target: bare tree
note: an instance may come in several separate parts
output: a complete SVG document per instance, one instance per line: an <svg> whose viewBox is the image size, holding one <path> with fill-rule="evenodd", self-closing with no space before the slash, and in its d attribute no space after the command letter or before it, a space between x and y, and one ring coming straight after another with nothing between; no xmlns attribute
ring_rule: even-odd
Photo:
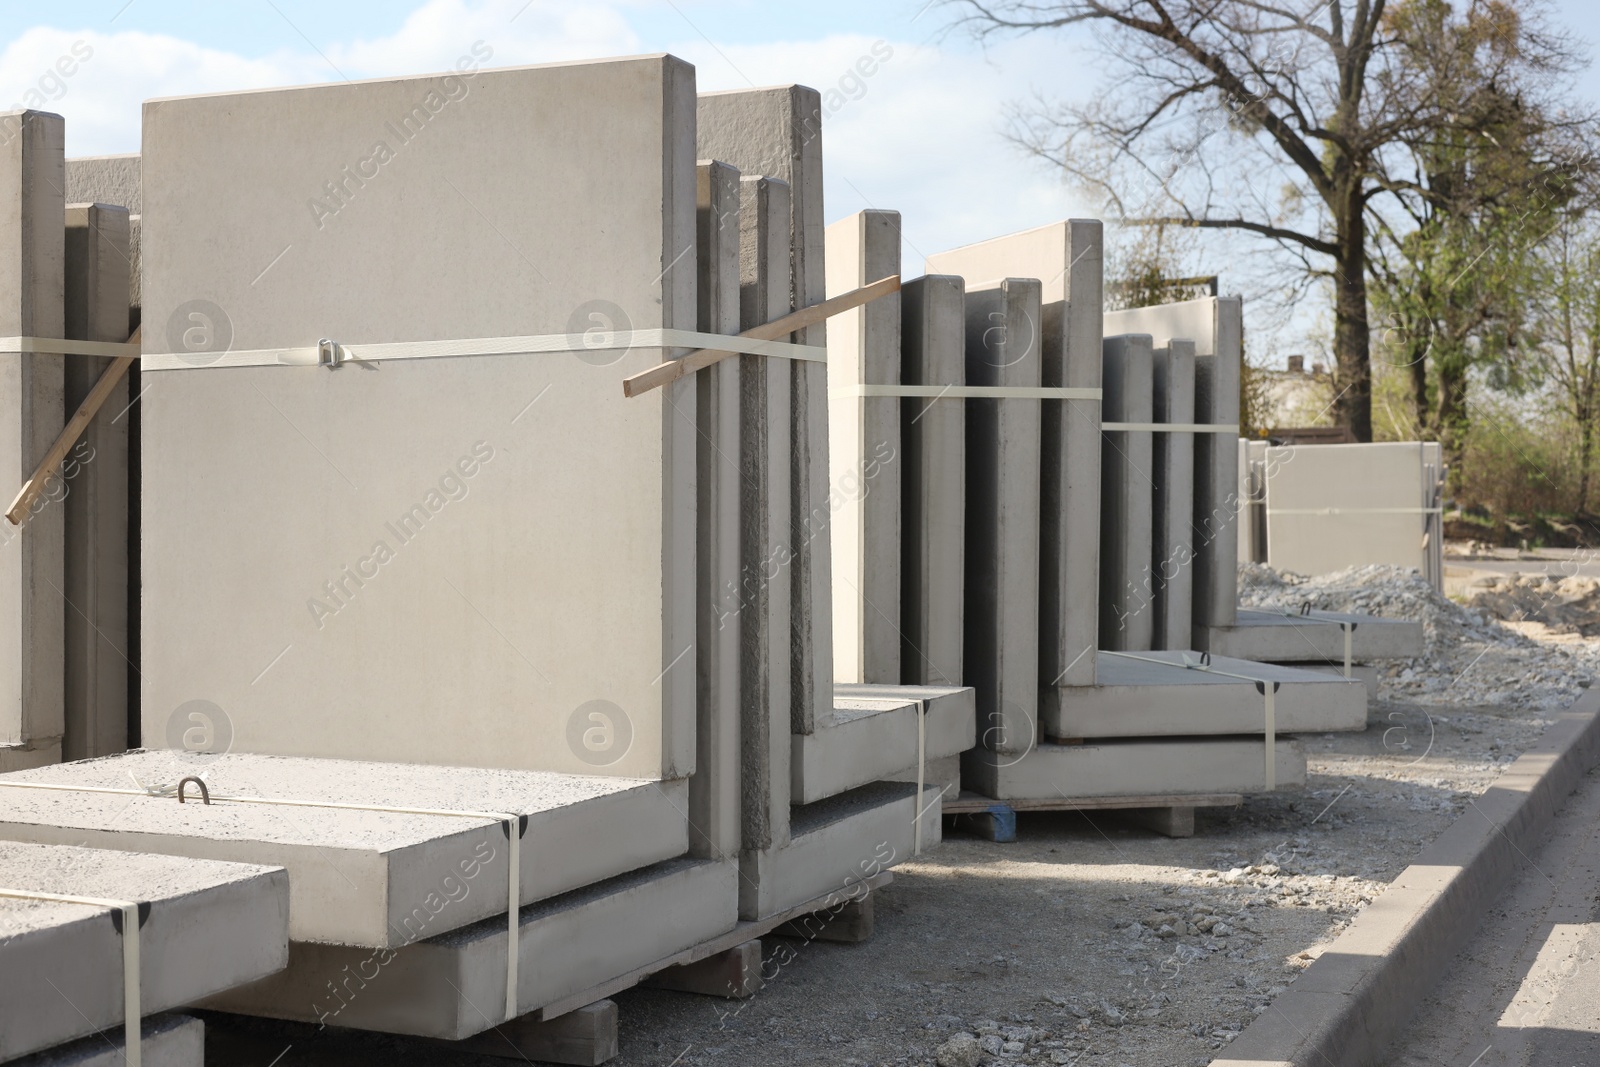
<svg viewBox="0 0 1600 1067"><path fill-rule="evenodd" d="M1110 211L1127 221L1233 231L1262 239L1290 258L1303 295L1322 281L1333 287L1336 418L1361 440L1371 440L1371 332L1367 286L1375 200L1426 195L1406 147L1461 124L1461 118L1429 91L1428 72L1405 60L1397 36L1387 0L945 0L957 13L955 21L982 37L1089 27L1112 60L1107 90L1085 106L1038 100L1013 111L1013 136L1022 146L1103 195ZM1508 46L1486 57L1482 77L1494 78L1498 64L1558 68L1571 51L1526 13L1541 0L1468 0L1467 6L1508 35Z"/></svg>

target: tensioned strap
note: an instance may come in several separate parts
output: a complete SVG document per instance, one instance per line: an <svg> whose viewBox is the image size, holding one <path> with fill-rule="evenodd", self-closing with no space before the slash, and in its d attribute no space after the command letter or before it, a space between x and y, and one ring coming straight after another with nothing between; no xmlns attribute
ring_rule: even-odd
<svg viewBox="0 0 1600 1067"><path fill-rule="evenodd" d="M922 851L922 801L925 779L926 728L927 701L919 700L915 702L917 714L917 769L916 792L913 807L914 837L914 855L920 855Z"/></svg>
<svg viewBox="0 0 1600 1067"><path fill-rule="evenodd" d="M1328 515L1351 514L1442 514L1443 507L1354 507L1342 508L1338 507L1318 508L1276 508L1269 504L1267 510L1269 515Z"/></svg>
<svg viewBox="0 0 1600 1067"><path fill-rule="evenodd" d="M0 352L11 353L41 353L117 357L122 356L140 356L140 347L139 343L117 342L101 342L25 336L0 337Z"/></svg>
<svg viewBox="0 0 1600 1067"><path fill-rule="evenodd" d="M1343 674L1346 679L1353 679L1353 633L1358 624L1349 620L1321 618L1311 614L1310 602L1306 602L1298 612L1281 609L1248 609L1272 613L1276 613L1288 618L1323 623L1333 622L1341 626L1343 633L1344 657Z"/></svg>
<svg viewBox="0 0 1600 1067"><path fill-rule="evenodd" d="M829 396L835 398L886 397L940 399L1053 399L1101 401L1102 389L1066 387L1033 387L926 385L878 385L867 384L841 386L830 389Z"/></svg>
<svg viewBox="0 0 1600 1067"><path fill-rule="evenodd" d="M338 365L346 361L376 361L556 353L594 353L642 348L709 348L819 362L826 362L826 348L685 330L653 328L643 330L553 334L430 341L410 341L349 345L329 341L305 347L177 353L145 353L140 363L144 370L182 370L281 365L299 366Z"/></svg>
<svg viewBox="0 0 1600 1067"><path fill-rule="evenodd" d="M209 794L210 802L274 805L462 818L485 818L500 824L508 838L508 936L506 970L507 984L505 1007L507 1021L517 1016L520 889L520 838L526 824L526 816L512 813L464 810L399 807L318 801ZM162 793L149 789L138 790L81 785L0 780L0 787L31 788L63 791L156 797Z"/></svg>
<svg viewBox="0 0 1600 1067"><path fill-rule="evenodd" d="M1265 788L1270 791L1276 788L1275 744L1276 738L1275 711L1275 695L1280 682L1213 668L1210 664L1210 653L1204 653L1197 659L1184 652L1180 662L1130 653L1106 650L1103 654L1202 672L1252 682L1264 700L1264 719L1265 761L1264 768Z"/></svg>
<svg viewBox="0 0 1600 1067"><path fill-rule="evenodd" d="M1141 422L1103 422L1100 428L1104 431L1129 432L1209 433L1224 434L1238 436L1239 428L1238 424L1165 423Z"/></svg>
<svg viewBox="0 0 1600 1067"><path fill-rule="evenodd" d="M142 1021L140 944L141 902L48 893L0 887L0 897L76 904L108 908L121 917L119 932L122 938L124 997L124 1042L123 1058L126 1067L142 1067Z"/></svg>

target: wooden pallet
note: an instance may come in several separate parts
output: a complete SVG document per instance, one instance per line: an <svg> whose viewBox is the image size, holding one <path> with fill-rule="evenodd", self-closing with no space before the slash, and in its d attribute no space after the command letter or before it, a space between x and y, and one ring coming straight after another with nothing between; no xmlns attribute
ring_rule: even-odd
<svg viewBox="0 0 1600 1067"><path fill-rule="evenodd" d="M974 832L995 842L1007 843L1016 841L1016 814L1020 811L1119 811L1122 816L1158 833L1171 837L1191 837L1194 832L1194 810L1198 807L1230 807L1242 804L1243 796L1236 793L1097 797L1065 797L999 800L965 791L942 802L943 815L954 818L956 826Z"/></svg>

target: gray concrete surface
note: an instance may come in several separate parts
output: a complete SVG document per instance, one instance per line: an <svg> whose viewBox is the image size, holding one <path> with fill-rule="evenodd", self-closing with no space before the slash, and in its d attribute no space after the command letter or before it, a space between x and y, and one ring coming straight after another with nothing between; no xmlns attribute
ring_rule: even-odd
<svg viewBox="0 0 1600 1067"><path fill-rule="evenodd" d="M1099 649L1142 651L1152 648L1155 630L1154 510L1154 433L1146 429L1103 431L1100 524ZM1115 335L1104 338L1102 414L1104 421L1147 425L1153 421L1154 357L1150 335Z"/></svg>
<svg viewBox="0 0 1600 1067"><path fill-rule="evenodd" d="M963 755L962 787L997 798L1067 800L1076 797L1146 796L1215 793L1261 792L1265 782L1265 753L1262 741L1227 738L1151 738L1147 739L1092 741L1080 744L1040 743L1022 755L998 754L977 749ZM1281 789L1305 784L1306 758L1299 742L1280 738L1273 749L1276 784Z"/></svg>
<svg viewBox="0 0 1600 1067"><path fill-rule="evenodd" d="M1154 648L1175 650L1192 648L1194 451L1196 435L1191 432L1157 433L1154 437L1153 502ZM1174 338L1154 353L1154 421L1160 423L1190 423L1194 422L1194 342Z"/></svg>
<svg viewBox="0 0 1600 1067"><path fill-rule="evenodd" d="M896 774L909 768L914 772L918 756L918 703L926 703L924 743L926 762L957 756L976 743L974 690L965 688L856 684L837 684L833 715L811 735L793 735L791 793L794 804L809 804Z"/></svg>
<svg viewBox="0 0 1600 1067"><path fill-rule="evenodd" d="M130 307L141 307L140 263L141 241L141 219L143 200L140 155L134 154L70 158L65 161L65 194L67 203L97 203L121 206L127 209L131 217L128 257L130 277Z"/></svg>
<svg viewBox="0 0 1600 1067"><path fill-rule="evenodd" d="M143 1024L141 1054L143 1067L204 1067L204 1024L198 1019L190 1016L163 1014L146 1019ZM34 1054L12 1063L10 1067L125 1067L124 1034L120 1029L113 1029Z"/></svg>
<svg viewBox="0 0 1600 1067"><path fill-rule="evenodd" d="M1258 609L1240 608L1235 623L1225 627L1195 627L1198 648L1232 658L1284 663L1317 660L1344 664L1344 621L1356 624L1351 634L1351 661L1364 663L1382 659L1415 657L1424 654L1424 625L1416 621L1317 610L1308 615L1288 615Z"/></svg>

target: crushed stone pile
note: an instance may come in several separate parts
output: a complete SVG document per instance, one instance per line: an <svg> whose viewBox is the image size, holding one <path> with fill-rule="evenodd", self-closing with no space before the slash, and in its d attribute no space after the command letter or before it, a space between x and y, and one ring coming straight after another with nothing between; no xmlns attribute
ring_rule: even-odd
<svg viewBox="0 0 1600 1067"><path fill-rule="evenodd" d="M1585 638L1600 637L1600 579L1580 576L1544 575L1492 575L1479 579L1473 586L1478 589L1469 602L1469 607L1505 621L1539 623L1554 633L1579 635Z"/></svg>
<svg viewBox="0 0 1600 1067"><path fill-rule="evenodd" d="M1538 636L1574 633L1587 637L1577 619L1586 600L1594 605L1596 633L1600 631L1600 584L1591 579L1507 579L1477 595L1469 605L1457 604L1432 588L1414 568L1380 565L1354 567L1314 578L1277 571L1258 563L1241 564L1239 583L1241 606L1296 610L1308 601L1314 609L1358 613L1423 622L1426 654L1414 659L1379 662L1379 699L1424 704L1493 705L1534 710L1554 710L1568 707L1590 681L1600 676L1600 641L1542 640ZM1563 619L1571 631L1548 626L1512 628L1525 620L1541 622L1540 614ZM1579 594L1577 584L1593 587Z"/></svg>

